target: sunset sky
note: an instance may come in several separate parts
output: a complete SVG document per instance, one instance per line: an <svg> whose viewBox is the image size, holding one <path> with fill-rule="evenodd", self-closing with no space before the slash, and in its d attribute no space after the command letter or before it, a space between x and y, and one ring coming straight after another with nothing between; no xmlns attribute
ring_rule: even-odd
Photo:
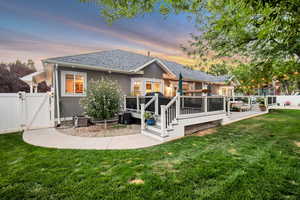
<svg viewBox="0 0 300 200"><path fill-rule="evenodd" d="M0 0L0 62L10 62L19 59L23 61L27 61L27 59L33 59L37 66L41 66L40 60L45 58L69 55L109 49L121 49L133 51L145 54L150 51L152 55L187 64L194 63L191 59L186 57L180 48L180 44L186 44L190 38L189 33L195 33L195 29L193 24L184 14L176 15L171 15L166 18L157 13L149 14L145 16L132 19L124 19L117 21L109 26L101 16L100 18L99 8L93 4L87 4L81 3L77 0Z"/></svg>

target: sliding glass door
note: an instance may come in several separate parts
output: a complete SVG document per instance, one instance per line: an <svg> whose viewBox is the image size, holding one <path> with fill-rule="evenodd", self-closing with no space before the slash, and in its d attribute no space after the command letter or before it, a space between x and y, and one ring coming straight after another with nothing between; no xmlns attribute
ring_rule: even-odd
<svg viewBox="0 0 300 200"><path fill-rule="evenodd" d="M147 94L147 93L156 92L161 92L163 95L163 89L164 83L162 79L157 79L139 78L132 78L131 81L131 91L132 95L137 96L143 96Z"/></svg>

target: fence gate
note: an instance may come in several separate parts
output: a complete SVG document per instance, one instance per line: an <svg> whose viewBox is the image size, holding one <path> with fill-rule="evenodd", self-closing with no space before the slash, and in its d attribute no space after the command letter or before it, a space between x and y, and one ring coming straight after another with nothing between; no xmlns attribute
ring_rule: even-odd
<svg viewBox="0 0 300 200"><path fill-rule="evenodd" d="M24 129L33 129L50 127L54 127L54 99L52 93L27 93L21 92L19 93L14 93L10 94L8 93L0 94L0 132L7 132L18 131Z"/></svg>

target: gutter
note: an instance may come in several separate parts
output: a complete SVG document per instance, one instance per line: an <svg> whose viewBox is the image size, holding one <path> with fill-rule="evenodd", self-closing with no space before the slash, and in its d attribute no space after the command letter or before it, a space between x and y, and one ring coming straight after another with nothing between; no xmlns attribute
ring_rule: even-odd
<svg viewBox="0 0 300 200"><path fill-rule="evenodd" d="M58 79L58 64L55 64L55 85L56 101L57 113L58 125L62 124L61 123L60 114L60 110L59 95L59 91L58 86L59 88Z"/></svg>
<svg viewBox="0 0 300 200"><path fill-rule="evenodd" d="M72 63L62 62L47 60L42 60L43 63L49 63L59 65L63 65L63 66L76 68L77 67L83 69L95 70L100 71L106 71L111 73L112 72L126 74L144 74L141 72L136 72L120 70L110 69L103 67L97 66L87 65Z"/></svg>

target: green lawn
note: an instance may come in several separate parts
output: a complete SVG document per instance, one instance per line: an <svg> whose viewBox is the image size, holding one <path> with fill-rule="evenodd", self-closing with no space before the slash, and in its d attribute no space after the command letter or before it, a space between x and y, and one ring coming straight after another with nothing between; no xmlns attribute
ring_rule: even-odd
<svg viewBox="0 0 300 200"><path fill-rule="evenodd" d="M0 199L112 199L202 199L300 199L300 147L297 147L296 142L300 142L300 111L277 111L270 114L243 121L219 128L217 133L202 137L192 136L157 146L140 150L115 150L107 151L85 150L59 150L32 146L23 142L20 134L0 135ZM141 184L132 184L131 180L140 180Z"/></svg>

